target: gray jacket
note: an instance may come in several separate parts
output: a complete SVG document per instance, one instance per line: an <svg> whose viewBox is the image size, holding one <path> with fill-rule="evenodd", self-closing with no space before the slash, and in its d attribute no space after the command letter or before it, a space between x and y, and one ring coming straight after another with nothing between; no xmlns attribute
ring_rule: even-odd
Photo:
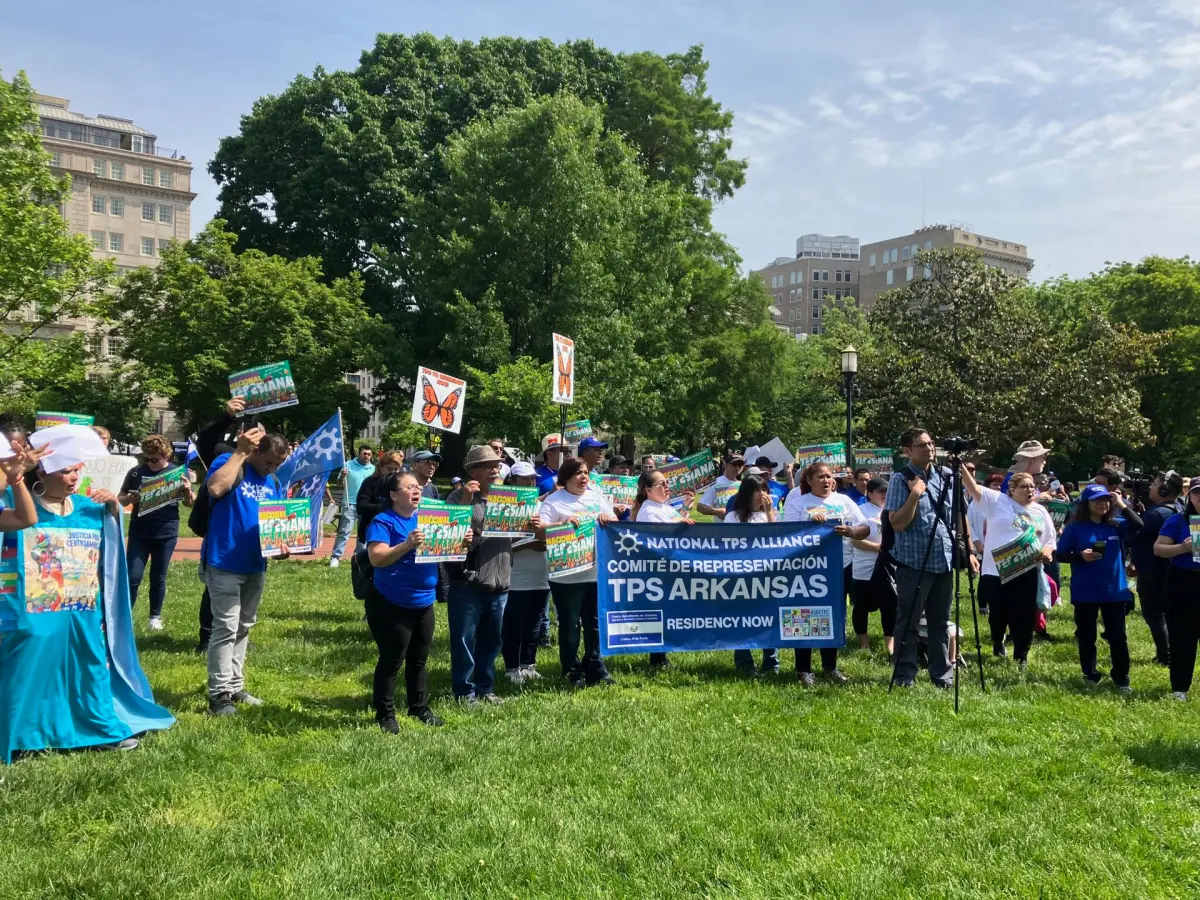
<svg viewBox="0 0 1200 900"><path fill-rule="evenodd" d="M446 564L452 582L465 583L484 593L498 594L509 590L511 581L512 538L486 538L482 536L486 507L486 491L481 490L475 497L472 504L471 526L474 533L473 540L465 562ZM446 499L447 504L461 504L462 488L458 487Z"/></svg>

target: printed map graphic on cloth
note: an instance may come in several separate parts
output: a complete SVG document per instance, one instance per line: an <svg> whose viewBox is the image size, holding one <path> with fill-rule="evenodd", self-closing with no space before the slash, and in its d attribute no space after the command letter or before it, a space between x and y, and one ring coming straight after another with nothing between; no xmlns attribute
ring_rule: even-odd
<svg viewBox="0 0 1200 900"><path fill-rule="evenodd" d="M465 560L468 549L465 540L467 531L471 528L471 506L443 504L436 506L428 504L423 500L417 510L418 526L424 537L423 543L416 551L415 559L416 563L431 562L452 562Z"/></svg>
<svg viewBox="0 0 1200 900"><path fill-rule="evenodd" d="M244 415L298 405L299 401L289 362L284 361L262 365L231 374L228 378L232 398L242 397L245 403Z"/></svg>
<svg viewBox="0 0 1200 900"><path fill-rule="evenodd" d="M293 553L304 553L312 550L311 535L311 507L309 498L299 498L280 501L262 501L259 505L259 528L261 556L266 557L280 556L284 548Z"/></svg>
<svg viewBox="0 0 1200 900"><path fill-rule="evenodd" d="M667 478L671 498L679 497L688 491L697 491L715 480L716 475L711 451L707 448L673 463L668 463L658 468L659 472Z"/></svg>
<svg viewBox="0 0 1200 900"><path fill-rule="evenodd" d="M568 523L552 526L546 529L546 550L549 578L554 579L586 571L594 567L596 559L596 520L585 520L576 525Z"/></svg>
<svg viewBox="0 0 1200 900"><path fill-rule="evenodd" d="M181 500L186 494L189 481L187 469L183 466L178 466L155 475L143 478L139 490L138 515L141 516Z"/></svg>
<svg viewBox="0 0 1200 900"><path fill-rule="evenodd" d="M497 485L491 485L488 489L483 530L483 537L531 537L535 534L529 520L536 514L538 503L538 492L536 487L521 487Z"/></svg>

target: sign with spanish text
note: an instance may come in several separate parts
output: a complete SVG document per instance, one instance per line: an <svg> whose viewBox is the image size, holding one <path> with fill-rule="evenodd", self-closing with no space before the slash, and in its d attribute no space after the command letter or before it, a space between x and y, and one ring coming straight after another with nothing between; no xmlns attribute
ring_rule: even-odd
<svg viewBox="0 0 1200 900"><path fill-rule="evenodd" d="M596 520L588 519L575 524L567 523L546 528L546 554L549 579L555 579L584 572L595 567L596 555Z"/></svg>
<svg viewBox="0 0 1200 900"><path fill-rule="evenodd" d="M533 537L534 533L531 520L538 510L538 491L536 487L522 487L498 485L488 485L482 537Z"/></svg>
<svg viewBox="0 0 1200 900"><path fill-rule="evenodd" d="M993 550L992 555L997 571L1002 583L1006 583L1036 567L1041 562L1042 544L1034 528L1028 528L1017 537Z"/></svg>
<svg viewBox="0 0 1200 900"><path fill-rule="evenodd" d="M285 500L259 501L259 538L261 554L264 558L281 556L285 550L291 553L304 553L312 551L311 528L311 503L309 497Z"/></svg>
<svg viewBox="0 0 1200 900"><path fill-rule="evenodd" d="M563 434L563 442L570 445L577 444L585 438L593 436L594 433L590 421L586 419L573 422L567 422Z"/></svg>
<svg viewBox="0 0 1200 900"><path fill-rule="evenodd" d="M608 497L614 506L632 506L636 498L637 492L638 478L634 476L624 476L613 474L593 473L589 476L592 487Z"/></svg>
<svg viewBox="0 0 1200 900"><path fill-rule="evenodd" d="M575 347L573 339L553 333L553 365L552 402L570 406L574 401L575 379Z"/></svg>
<svg viewBox="0 0 1200 900"><path fill-rule="evenodd" d="M1073 508L1072 501L1052 500L1042 501L1050 515L1056 529L1062 528L1065 524Z"/></svg>
<svg viewBox="0 0 1200 900"><path fill-rule="evenodd" d="M844 469L846 465L846 447L844 442L834 442L830 443L808 445L798 448L795 454L795 463L798 468L803 468L817 462L824 462L835 470Z"/></svg>
<svg viewBox="0 0 1200 900"><path fill-rule="evenodd" d="M854 453L855 468L867 468L873 476L889 477L894 473L894 462L897 452L894 448L873 448L859 449L855 448Z"/></svg>
<svg viewBox="0 0 1200 900"><path fill-rule="evenodd" d="M421 366L418 371L411 418L412 423L456 434L460 432L465 404L466 386L464 380Z"/></svg>
<svg viewBox="0 0 1200 900"><path fill-rule="evenodd" d="M1200 562L1200 516L1189 516L1189 531L1192 542L1192 557L1194 562Z"/></svg>
<svg viewBox="0 0 1200 900"><path fill-rule="evenodd" d="M289 362L284 361L262 365L228 375L231 397L244 399L245 405L242 416L298 405L299 402Z"/></svg>
<svg viewBox="0 0 1200 900"><path fill-rule="evenodd" d="M465 561L469 547L466 542L466 536L471 524L472 507L464 505L453 505L429 506L422 502L417 511L418 526L425 540L415 552L416 563L436 562L434 563Z"/></svg>
<svg viewBox="0 0 1200 900"><path fill-rule="evenodd" d="M35 415L35 430L38 431L55 426L68 424L73 425L92 426L94 422L94 416L71 413L48 411L38 411Z"/></svg>
<svg viewBox="0 0 1200 900"><path fill-rule="evenodd" d="M676 498L689 491L695 492L713 482L717 476L711 451L707 448L673 463L668 463L657 468L667 478L670 497Z"/></svg>
<svg viewBox="0 0 1200 900"><path fill-rule="evenodd" d="M182 465L142 479L139 487L138 514L140 516L178 502L186 496L190 482L187 468Z"/></svg>

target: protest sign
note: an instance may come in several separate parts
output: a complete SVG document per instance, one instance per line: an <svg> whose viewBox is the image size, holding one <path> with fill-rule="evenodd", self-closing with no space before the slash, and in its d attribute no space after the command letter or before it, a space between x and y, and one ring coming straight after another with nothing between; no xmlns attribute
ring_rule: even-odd
<svg viewBox="0 0 1200 900"><path fill-rule="evenodd" d="M424 367L419 367L412 409L411 421L416 424L458 434L461 427L465 402L465 382L461 379Z"/></svg>
<svg viewBox="0 0 1200 900"><path fill-rule="evenodd" d="M161 473L143 478L139 488L138 515L142 516L168 505L179 502L186 494L190 484L187 467L179 466L165 470Z"/></svg>
<svg viewBox="0 0 1200 900"><path fill-rule="evenodd" d="M468 549L465 537L471 525L471 506L443 504L439 506L428 506L423 500L417 511L418 526L424 537L422 545L416 550L415 561L419 563L428 562L453 562L465 560Z"/></svg>
<svg viewBox="0 0 1200 900"><path fill-rule="evenodd" d="M1189 531L1192 542L1192 555L1193 561L1200 562L1200 516L1189 516Z"/></svg>
<svg viewBox="0 0 1200 900"><path fill-rule="evenodd" d="M594 567L596 559L596 527L595 520L585 520L576 525L568 523L552 526L546 529L546 553L549 578L554 579L584 572Z"/></svg>
<svg viewBox="0 0 1200 900"><path fill-rule="evenodd" d="M107 455L84 462L75 493L90 496L97 490L107 490L115 495L119 494L129 471L139 465L139 461L134 457L127 456Z"/></svg>
<svg viewBox="0 0 1200 900"><path fill-rule="evenodd" d="M94 425L94 417L89 415L49 411L38 411L35 415L35 430L39 431L51 427L65 424L89 426Z"/></svg>
<svg viewBox="0 0 1200 900"><path fill-rule="evenodd" d="M894 462L897 452L894 448L872 448L860 449L854 448L854 454L855 468L867 468L873 476L889 477L894 473Z"/></svg>
<svg viewBox="0 0 1200 900"><path fill-rule="evenodd" d="M667 478L669 493L672 498L679 497L687 491L696 491L714 481L716 476L711 450L705 449L673 463L668 463L658 467L658 471Z"/></svg>
<svg viewBox="0 0 1200 900"><path fill-rule="evenodd" d="M846 447L844 441L820 444L806 445L797 449L794 459L796 466L801 469L817 462L824 462L835 470L844 469L846 465Z"/></svg>
<svg viewBox="0 0 1200 900"><path fill-rule="evenodd" d="M563 434L563 442L569 445L577 444L585 438L593 435L593 430L590 421L586 419L572 422L567 422Z"/></svg>
<svg viewBox="0 0 1200 900"><path fill-rule="evenodd" d="M521 487L497 485L489 485L487 491L483 533L483 537L531 537L535 534L529 520L536 514L538 505L538 491L536 487Z"/></svg>
<svg viewBox="0 0 1200 900"><path fill-rule="evenodd" d="M992 555L997 571L1002 583L1006 583L1036 567L1041 562L1042 544L1033 528L1026 528L1020 535L1008 542L994 549Z"/></svg>
<svg viewBox="0 0 1200 900"><path fill-rule="evenodd" d="M1062 528L1065 524L1071 512L1073 505L1071 501L1065 501L1049 499L1042 501L1050 515L1053 522L1056 528Z"/></svg>
<svg viewBox="0 0 1200 900"><path fill-rule="evenodd" d="M740 486L740 482L730 482L730 483L719 485L715 488L713 507L719 510L724 510L727 506L730 500L738 493Z"/></svg>
<svg viewBox="0 0 1200 900"><path fill-rule="evenodd" d="M599 618L602 654L792 647L842 647L845 643L841 542L830 524L792 522L756 525L675 525L626 523L601 529L597 539Z"/></svg>
<svg viewBox="0 0 1200 900"><path fill-rule="evenodd" d="M245 399L245 407L241 416L298 405L299 402L289 362L284 361L262 365L228 375L228 380L232 397Z"/></svg>
<svg viewBox="0 0 1200 900"><path fill-rule="evenodd" d="M758 456L767 456L776 466L776 473L782 471L785 466L793 463L793 457L781 439L776 437L759 448L755 459L746 458L747 465L754 465Z"/></svg>
<svg viewBox="0 0 1200 900"><path fill-rule="evenodd" d="M574 403L575 375L575 346L572 339L558 334L552 334L554 367L552 386L552 402L559 404L569 405Z"/></svg>
<svg viewBox="0 0 1200 900"><path fill-rule="evenodd" d="M632 476L624 476L612 474L603 474L593 472L590 476L590 481L593 487L601 493L608 497L614 506L632 506L636 498L638 477Z"/></svg>
<svg viewBox="0 0 1200 900"><path fill-rule="evenodd" d="M281 556L285 548L292 553L304 553L312 551L311 530L311 502L309 497L285 500L259 501L259 538L261 555L266 558Z"/></svg>

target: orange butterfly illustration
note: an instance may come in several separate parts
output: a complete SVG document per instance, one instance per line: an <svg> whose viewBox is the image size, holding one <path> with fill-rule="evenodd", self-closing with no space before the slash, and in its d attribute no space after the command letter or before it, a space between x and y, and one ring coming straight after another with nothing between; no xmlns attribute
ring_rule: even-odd
<svg viewBox="0 0 1200 900"><path fill-rule="evenodd" d="M450 392L444 400L439 401L435 389L427 378L422 376L422 385L424 404L422 410L422 419L427 424L433 424L440 414L443 428L450 429L454 426L455 412L462 394L462 388L457 388Z"/></svg>
<svg viewBox="0 0 1200 900"><path fill-rule="evenodd" d="M561 397L570 397L572 393L573 353L568 352L564 353L560 351L557 355L558 361L558 395Z"/></svg>

